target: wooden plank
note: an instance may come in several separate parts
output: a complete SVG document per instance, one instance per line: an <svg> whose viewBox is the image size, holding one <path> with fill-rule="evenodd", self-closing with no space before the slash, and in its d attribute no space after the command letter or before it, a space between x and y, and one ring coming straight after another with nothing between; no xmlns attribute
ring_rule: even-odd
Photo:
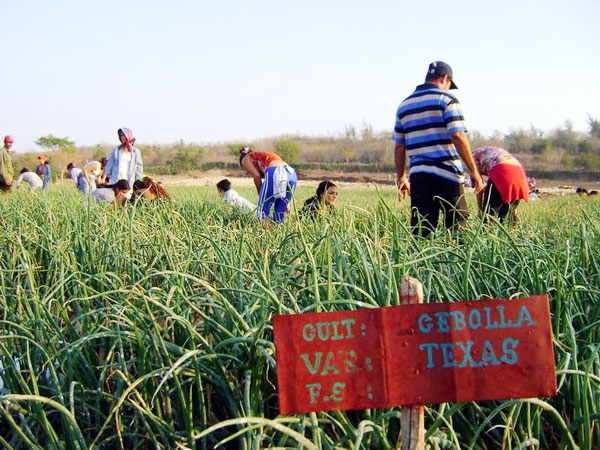
<svg viewBox="0 0 600 450"><path fill-rule="evenodd" d="M402 450L424 450L425 446L424 405L412 405L401 408L401 432L399 436L397 447ZM423 287L420 281L409 276L405 276L402 283L399 288L400 305L423 304Z"/></svg>

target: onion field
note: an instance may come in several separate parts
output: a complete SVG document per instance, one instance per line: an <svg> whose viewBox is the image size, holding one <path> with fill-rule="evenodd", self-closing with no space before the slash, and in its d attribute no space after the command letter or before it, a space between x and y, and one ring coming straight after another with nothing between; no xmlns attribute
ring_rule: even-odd
<svg viewBox="0 0 600 450"><path fill-rule="evenodd" d="M49 192L18 192L0 196L0 449L242 449L281 448L328 449L395 449L400 435L400 408L279 416L272 318L274 314L330 311L398 305L397 287L405 274L420 279L424 286L425 303L549 294L559 395L549 398L425 405L426 447L432 449L600 449L600 199L571 196L546 198L520 206L520 221L513 228L477 220L472 193L469 199L472 213L467 230L453 237L441 231L424 240L410 235L408 203L398 204L394 189L341 189L336 212L312 220L301 220L297 211L314 190L300 187L293 210L282 225L269 228L221 203L214 187L178 187L169 189L173 199L164 203L128 205L122 208L85 202L73 186L53 186ZM256 202L254 188L239 188L239 193Z"/></svg>

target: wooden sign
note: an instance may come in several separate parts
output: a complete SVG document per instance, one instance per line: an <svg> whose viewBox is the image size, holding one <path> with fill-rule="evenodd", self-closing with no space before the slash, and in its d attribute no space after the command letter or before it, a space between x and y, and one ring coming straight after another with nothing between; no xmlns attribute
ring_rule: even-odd
<svg viewBox="0 0 600 450"><path fill-rule="evenodd" d="M548 300L547 295L537 295L528 298L512 300L488 300L448 303L420 304L364 310L274 316L274 326L281 414L303 413L315 411L378 408L417 404L547 396L556 395L555 370Z"/></svg>

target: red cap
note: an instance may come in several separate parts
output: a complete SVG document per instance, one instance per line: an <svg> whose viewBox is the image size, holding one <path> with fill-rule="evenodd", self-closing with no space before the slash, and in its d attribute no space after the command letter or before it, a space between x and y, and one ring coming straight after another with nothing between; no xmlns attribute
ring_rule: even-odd
<svg viewBox="0 0 600 450"><path fill-rule="evenodd" d="M4 139L4 143L5 142L13 143L14 141L14 139L12 135L6 135Z"/></svg>

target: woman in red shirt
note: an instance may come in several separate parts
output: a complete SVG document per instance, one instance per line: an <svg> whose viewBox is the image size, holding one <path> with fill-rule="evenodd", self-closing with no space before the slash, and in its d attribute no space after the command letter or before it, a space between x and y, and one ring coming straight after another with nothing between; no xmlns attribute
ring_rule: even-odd
<svg viewBox="0 0 600 450"><path fill-rule="evenodd" d="M478 196L478 206L481 214L495 215L502 222L509 212L514 221L516 219L516 209L521 199L527 201L529 188L526 174L519 161L506 150L495 147L488 146L474 149L472 154L480 174L489 176L486 188Z"/></svg>

